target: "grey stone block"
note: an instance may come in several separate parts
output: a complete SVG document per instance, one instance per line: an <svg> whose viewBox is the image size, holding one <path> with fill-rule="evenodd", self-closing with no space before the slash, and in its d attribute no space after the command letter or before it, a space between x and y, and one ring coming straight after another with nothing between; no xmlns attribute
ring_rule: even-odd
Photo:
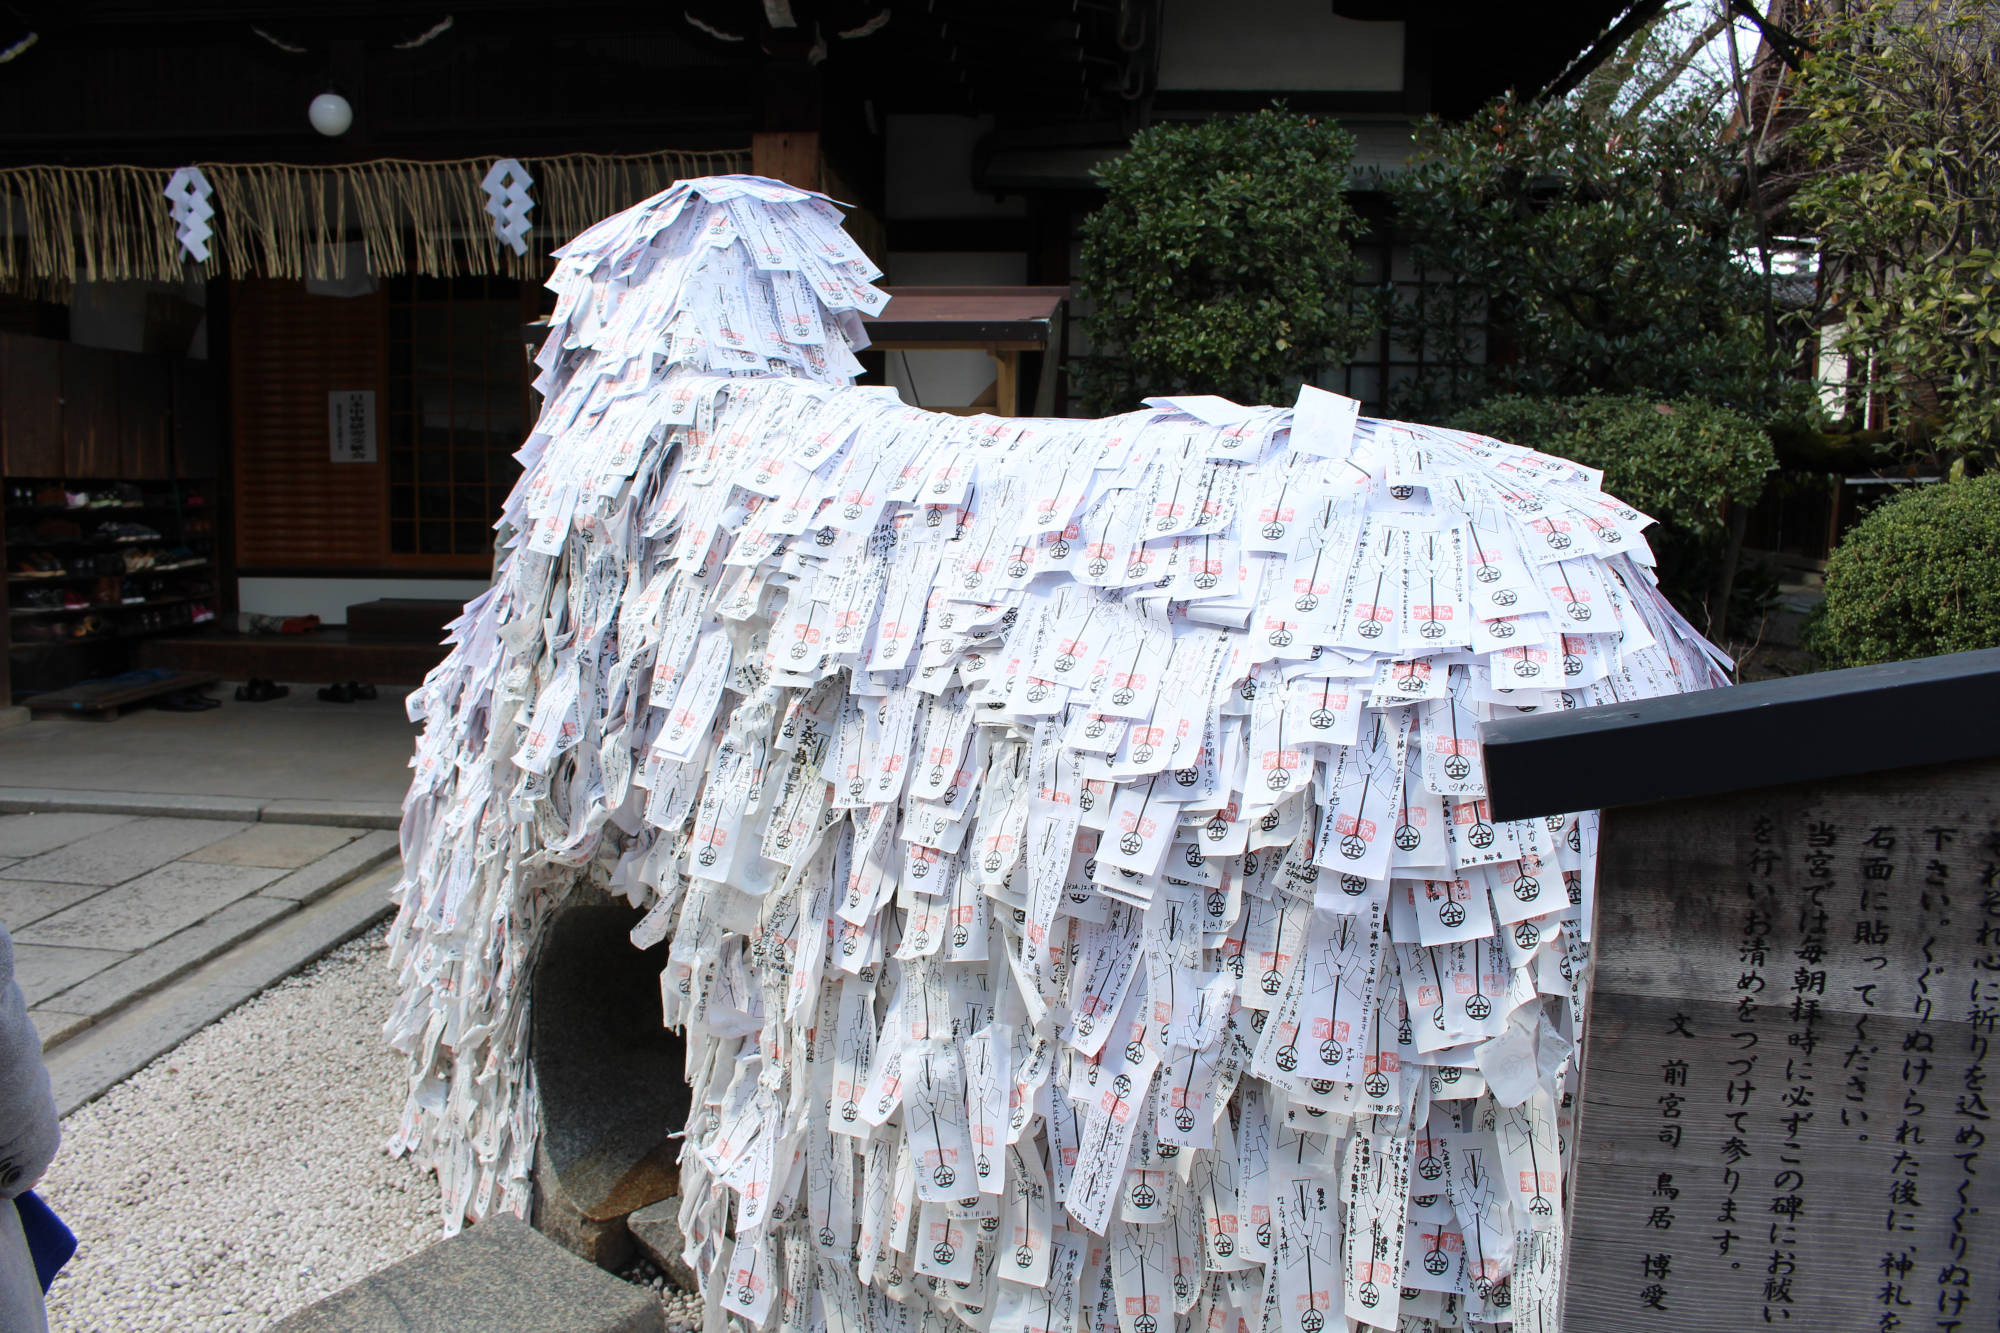
<svg viewBox="0 0 2000 1333"><path fill-rule="evenodd" d="M264 802L259 798L179 793L135 792L106 790L20 787L0 787L0 811L46 812L50 811L111 813L129 816L177 816L212 819L255 820Z"/></svg>
<svg viewBox="0 0 2000 1333"><path fill-rule="evenodd" d="M56 1008L102 1017L165 985L261 929L271 921L298 909L296 903L253 896L229 904L213 915L97 973L49 1000Z"/></svg>
<svg viewBox="0 0 2000 1333"><path fill-rule="evenodd" d="M585 1263L509 1215L493 1217L402 1262L385 1269L274 1325L269 1333L494 1333L498 1330L534 1330L538 1333L664 1333L665 1321L659 1302L650 1289L630 1285Z"/></svg>
<svg viewBox="0 0 2000 1333"><path fill-rule="evenodd" d="M318 860L261 889L260 896L287 899L301 903L312 902L351 879L397 857L400 850L397 836L391 832L376 830L362 835Z"/></svg>
<svg viewBox="0 0 2000 1333"><path fill-rule="evenodd" d="M197 862L265 867L292 870L305 866L334 851L358 836L356 830L324 825L305 825L293 823L260 823L240 833L192 852L184 859Z"/></svg>
<svg viewBox="0 0 2000 1333"><path fill-rule="evenodd" d="M0 878L0 924L16 935L25 927L54 913L84 901L107 890L98 885L57 884Z"/></svg>
<svg viewBox="0 0 2000 1333"><path fill-rule="evenodd" d="M284 873L278 869L202 864L179 861L158 868L46 918L18 934L24 943L104 947L134 950L150 947L276 880Z"/></svg>
<svg viewBox="0 0 2000 1333"><path fill-rule="evenodd" d="M9 867L5 877L40 881L116 885L158 868L197 849L241 832L248 824L200 818L149 818L132 820Z"/></svg>
<svg viewBox="0 0 2000 1333"><path fill-rule="evenodd" d="M699 1288L696 1275L683 1258L684 1235L678 1221L681 1199L675 1194L634 1212L626 1218L628 1228L639 1249L647 1255L677 1289L694 1294Z"/></svg>
<svg viewBox="0 0 2000 1333"><path fill-rule="evenodd" d="M268 821L307 824L326 824L359 828L394 829L400 826L402 812L399 802L319 799L280 799L262 804L261 818Z"/></svg>
<svg viewBox="0 0 2000 1333"><path fill-rule="evenodd" d="M80 981L128 956L121 951L87 948L40 946L17 941L15 948L16 979L29 1006L37 1005L66 990Z"/></svg>
<svg viewBox="0 0 2000 1333"><path fill-rule="evenodd" d="M130 816L95 813L51 811L0 816L0 857L21 858L36 856L109 829L128 820Z"/></svg>

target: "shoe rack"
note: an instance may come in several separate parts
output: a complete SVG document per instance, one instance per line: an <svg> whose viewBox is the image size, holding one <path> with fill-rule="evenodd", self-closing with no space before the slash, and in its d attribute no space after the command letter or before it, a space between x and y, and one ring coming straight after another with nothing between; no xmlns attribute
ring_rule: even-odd
<svg viewBox="0 0 2000 1333"><path fill-rule="evenodd" d="M134 639L189 631L216 620L215 504L212 484L199 480L122 481L104 478L4 478L6 607L12 687L16 692L60 688L77 680L129 665Z"/></svg>

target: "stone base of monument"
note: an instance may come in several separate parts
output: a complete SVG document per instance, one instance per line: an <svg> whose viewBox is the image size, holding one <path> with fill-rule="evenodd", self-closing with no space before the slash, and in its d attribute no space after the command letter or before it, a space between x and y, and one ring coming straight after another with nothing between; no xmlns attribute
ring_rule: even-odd
<svg viewBox="0 0 2000 1333"><path fill-rule="evenodd" d="M508 1214L501 1214L354 1284L274 1325L270 1333L488 1333L504 1329L533 1329L540 1333L664 1333L665 1323L659 1301L651 1290L625 1283L585 1263Z"/></svg>
<svg viewBox="0 0 2000 1333"><path fill-rule="evenodd" d="M535 1228L579 1256L605 1268L617 1268L634 1252L627 1215L678 1192L678 1141L669 1137L685 1125L689 1104L683 1040L662 1028L659 977L666 964L667 944L643 951L633 948L629 933L643 913L596 891L578 890L546 929L532 968L531 1049L540 1101L542 1132L533 1170Z"/></svg>
<svg viewBox="0 0 2000 1333"><path fill-rule="evenodd" d="M684 1238L678 1219L681 1200L677 1194L629 1214L627 1222L632 1237L641 1251L658 1267L672 1285L684 1292L693 1293L699 1290L696 1275L682 1257Z"/></svg>

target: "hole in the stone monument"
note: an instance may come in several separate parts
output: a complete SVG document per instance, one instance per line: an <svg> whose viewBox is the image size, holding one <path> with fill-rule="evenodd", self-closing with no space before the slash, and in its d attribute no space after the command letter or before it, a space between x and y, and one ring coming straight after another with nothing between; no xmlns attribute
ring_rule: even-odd
<svg viewBox="0 0 2000 1333"><path fill-rule="evenodd" d="M535 1221L538 1228L585 1257L609 1267L622 1262L632 1247L623 1219L637 1209L677 1193L679 1141L668 1137L684 1128L690 1106L683 1039L662 1027L659 979L670 947L664 942L642 953L628 937L642 913L621 901L580 889L547 926L531 970L531 1051L542 1110L541 1143L537 1156Z"/></svg>

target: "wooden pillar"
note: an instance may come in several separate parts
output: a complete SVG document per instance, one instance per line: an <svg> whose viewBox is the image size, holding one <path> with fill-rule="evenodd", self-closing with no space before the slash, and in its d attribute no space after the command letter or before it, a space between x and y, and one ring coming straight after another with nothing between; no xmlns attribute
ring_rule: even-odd
<svg viewBox="0 0 2000 1333"><path fill-rule="evenodd" d="M995 394L995 410L999 415L1013 417L1021 415L1019 396L1019 352L1012 350L995 350L992 355L996 365Z"/></svg>
<svg viewBox="0 0 2000 1333"><path fill-rule="evenodd" d="M818 192L823 189L819 134L812 131L755 132L752 136L752 173Z"/></svg>

